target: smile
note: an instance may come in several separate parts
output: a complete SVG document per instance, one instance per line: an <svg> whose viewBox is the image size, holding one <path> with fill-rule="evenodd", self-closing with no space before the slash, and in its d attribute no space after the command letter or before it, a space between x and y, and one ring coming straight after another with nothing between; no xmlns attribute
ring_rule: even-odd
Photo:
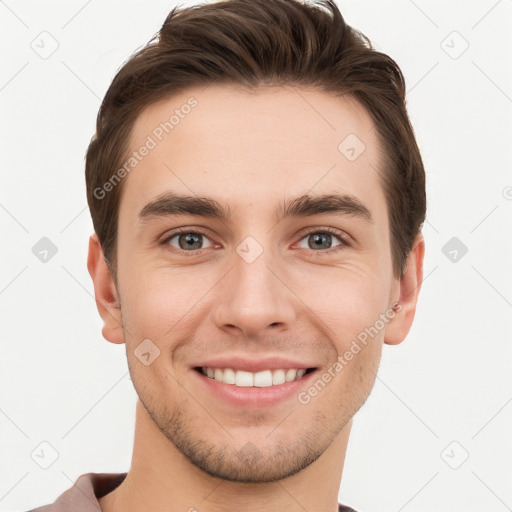
<svg viewBox="0 0 512 512"><path fill-rule="evenodd" d="M294 369L290 368L286 369L264 370L256 373L240 370L235 370L231 368L222 368L201 367L196 369L209 378L225 384L229 384L240 387L266 387L275 386L301 379L305 374L314 370L314 368L304 369L306 368Z"/></svg>

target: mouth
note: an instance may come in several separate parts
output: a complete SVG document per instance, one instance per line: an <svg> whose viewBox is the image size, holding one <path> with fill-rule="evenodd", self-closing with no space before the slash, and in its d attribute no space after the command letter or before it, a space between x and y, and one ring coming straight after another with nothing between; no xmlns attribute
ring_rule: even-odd
<svg viewBox="0 0 512 512"><path fill-rule="evenodd" d="M197 372L210 379L221 383L238 387L243 387L248 388L255 387L259 388L279 386L291 382L300 380L317 369L316 367L312 368L294 368L272 369L263 370L258 372L252 372L230 368L218 368L202 366L192 368Z"/></svg>
<svg viewBox="0 0 512 512"><path fill-rule="evenodd" d="M191 368L191 376L198 376L194 380L200 393L204 393L207 398L207 402L213 405L217 403L221 406L227 406L235 410L245 409L250 410L259 410L280 404L287 400L298 400L299 393L310 386L318 371L318 367L303 368L271 369L259 371L254 373L243 370L237 370L233 368L218 368L198 366Z"/></svg>

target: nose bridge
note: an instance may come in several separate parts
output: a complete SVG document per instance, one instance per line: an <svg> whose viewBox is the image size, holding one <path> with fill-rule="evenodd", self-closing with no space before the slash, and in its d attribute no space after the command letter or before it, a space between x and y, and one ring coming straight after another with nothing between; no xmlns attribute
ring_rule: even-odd
<svg viewBox="0 0 512 512"><path fill-rule="evenodd" d="M265 249L254 239L247 237L237 248L232 259L232 270L226 277L217 303L214 317L219 329L238 329L246 335L257 335L270 327L288 329L296 315L292 294L280 279L274 273L280 266L271 249Z"/></svg>

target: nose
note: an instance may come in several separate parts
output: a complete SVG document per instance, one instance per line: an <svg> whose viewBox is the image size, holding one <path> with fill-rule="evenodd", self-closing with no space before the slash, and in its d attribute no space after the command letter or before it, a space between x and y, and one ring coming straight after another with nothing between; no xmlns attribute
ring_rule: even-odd
<svg viewBox="0 0 512 512"><path fill-rule="evenodd" d="M249 263L237 254L233 255L233 268L222 280L213 316L215 322L218 328L232 335L243 335L244 337L259 336L270 330L277 332L289 330L297 316L296 308L298 300L290 289L285 273L276 262L265 251L254 261Z"/></svg>

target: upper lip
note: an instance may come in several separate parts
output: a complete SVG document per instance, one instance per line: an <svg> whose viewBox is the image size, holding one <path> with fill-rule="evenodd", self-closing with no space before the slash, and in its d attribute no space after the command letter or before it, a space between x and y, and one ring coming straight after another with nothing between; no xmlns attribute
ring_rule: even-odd
<svg viewBox="0 0 512 512"><path fill-rule="evenodd" d="M305 362L279 356L275 356L256 359L251 359L238 355L225 356L209 359L193 365L193 368L199 367L220 368L231 368L235 370L241 370L254 373L268 369L272 370L281 369L302 369L316 368L316 365Z"/></svg>

